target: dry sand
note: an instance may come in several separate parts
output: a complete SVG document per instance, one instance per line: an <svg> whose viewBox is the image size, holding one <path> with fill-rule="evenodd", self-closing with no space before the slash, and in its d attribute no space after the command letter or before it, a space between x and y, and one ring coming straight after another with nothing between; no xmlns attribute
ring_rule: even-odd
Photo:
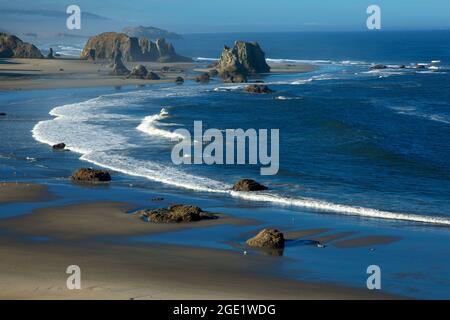
<svg viewBox="0 0 450 320"><path fill-rule="evenodd" d="M206 249L183 246L145 244L127 241L125 237L219 223L251 223L250 221L224 217L218 220L189 224L166 225L145 223L134 215L127 215L124 211L131 206L119 203L93 203L54 208L40 209L28 215L0 220L0 299L283 299L365 299L396 298L367 290L346 288L324 284L314 284L279 278L274 275L281 258L258 255L245 255L236 251ZM81 269L81 290L68 290L66 286L67 277L66 270L69 265L78 265ZM16 186L3 185L10 198L25 202L29 195ZM46 240L32 240L37 236L51 238ZM38 185L29 189L39 189Z"/></svg>

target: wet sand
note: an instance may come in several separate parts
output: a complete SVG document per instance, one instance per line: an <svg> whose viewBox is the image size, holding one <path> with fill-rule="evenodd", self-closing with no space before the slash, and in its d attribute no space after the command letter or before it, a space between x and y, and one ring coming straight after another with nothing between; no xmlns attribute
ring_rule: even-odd
<svg viewBox="0 0 450 320"><path fill-rule="evenodd" d="M361 289L356 289L324 284L301 282L275 276L281 258L258 255L244 255L239 251L209 249L170 245L158 245L130 241L128 237L156 232L164 232L199 226L205 227L222 223L233 224L246 224L254 222L231 217L191 224L152 224L141 221L137 216L125 213L133 206L123 203L91 203L39 209L29 214L0 220L0 295L0 299L211 299L385 299L397 297ZM68 290L66 286L67 277L66 270L69 265L78 265L81 269L81 290ZM17 201L25 201L29 195L15 185L2 187ZM39 186L33 185L32 189L39 190Z"/></svg>
<svg viewBox="0 0 450 320"><path fill-rule="evenodd" d="M47 186L24 183L0 183L0 204L19 202L29 202L40 201L45 200L50 198L48 191Z"/></svg>
<svg viewBox="0 0 450 320"><path fill-rule="evenodd" d="M108 62L96 62L94 63L79 59L0 59L0 90L17 90L40 89L63 88L97 87L110 86L116 87L130 85L143 85L155 83L174 82L175 78L179 76L186 78L185 70L193 67L194 63L159 63L139 62L125 63L130 71L133 65L142 64L159 75L162 80L152 80L128 79L124 76L113 76L109 74L112 69ZM170 67L170 72L164 72L161 71L161 67Z"/></svg>

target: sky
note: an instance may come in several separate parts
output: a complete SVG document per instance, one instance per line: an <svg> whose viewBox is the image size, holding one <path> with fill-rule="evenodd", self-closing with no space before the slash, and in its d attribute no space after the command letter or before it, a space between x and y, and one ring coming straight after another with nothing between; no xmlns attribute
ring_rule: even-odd
<svg viewBox="0 0 450 320"><path fill-rule="evenodd" d="M2 9L37 10L58 10L64 15L66 7L71 4L79 5L82 11L93 13L109 18L109 22L103 22L104 28L109 28L113 25L122 27L130 25L151 25L182 33L201 32L285 31L322 31L365 30L367 15L366 10L369 5L375 4L380 6L382 11L382 29L390 30L450 29L450 0L313 0L127 0L0 0L0 16ZM8 19L4 19L5 12L0 18L0 28L8 30ZM86 20L87 26L93 21Z"/></svg>

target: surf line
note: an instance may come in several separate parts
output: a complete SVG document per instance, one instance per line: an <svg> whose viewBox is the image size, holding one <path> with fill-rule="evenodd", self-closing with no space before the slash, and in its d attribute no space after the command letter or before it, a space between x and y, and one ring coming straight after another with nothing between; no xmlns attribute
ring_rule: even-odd
<svg viewBox="0 0 450 320"><path fill-rule="evenodd" d="M193 140L189 130L182 128L174 131L174 135L184 137L173 148L171 154L172 161L175 165L188 164L204 164L211 165L215 164L240 165L250 164L251 165L261 164L260 175L277 175L279 168L279 129L255 129L251 128L244 131L243 129L227 129L223 130L212 128L203 131L203 125L202 121L194 121L194 129Z"/></svg>

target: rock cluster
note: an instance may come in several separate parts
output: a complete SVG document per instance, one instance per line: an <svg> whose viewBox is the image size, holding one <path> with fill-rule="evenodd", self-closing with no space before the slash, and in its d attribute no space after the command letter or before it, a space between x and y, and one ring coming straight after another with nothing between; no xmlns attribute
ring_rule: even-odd
<svg viewBox="0 0 450 320"><path fill-rule="evenodd" d="M209 82L210 81L210 77L209 73L204 73L196 77L196 82L205 83Z"/></svg>
<svg viewBox="0 0 450 320"><path fill-rule="evenodd" d="M267 228L262 230L254 237L246 241L247 245L254 247L272 249L280 249L284 248L285 241L283 233L276 229Z"/></svg>
<svg viewBox="0 0 450 320"><path fill-rule="evenodd" d="M128 75L130 72L123 63L122 60L122 53L120 50L116 49L114 53L113 64L113 69L111 73L113 75L121 76L126 75Z"/></svg>
<svg viewBox="0 0 450 320"><path fill-rule="evenodd" d="M198 207L187 205L177 204L171 206L168 208L163 208L151 210L143 210L136 213L140 215L141 219L147 222L158 223L182 223L198 221L208 219L216 219L219 217L210 213L205 212Z"/></svg>
<svg viewBox="0 0 450 320"><path fill-rule="evenodd" d="M156 73L149 71L148 71L146 67L142 65L135 65L132 70L128 76L128 78L141 79L155 80L159 80L160 78Z"/></svg>
<svg viewBox="0 0 450 320"><path fill-rule="evenodd" d="M87 182L91 183L100 182L107 182L111 181L111 177L109 173L109 172L106 171L89 168L81 168L73 173L71 177L72 180L78 182Z"/></svg>
<svg viewBox="0 0 450 320"><path fill-rule="evenodd" d="M217 70L224 80L228 82L245 82L247 77L247 76L259 73L265 73L270 72L270 68L265 59L265 54L261 49L257 42L252 42L236 41L233 48L225 47L221 55L220 60L217 65Z"/></svg>
<svg viewBox="0 0 450 320"><path fill-rule="evenodd" d="M34 58L39 59L43 57L39 49L33 45L29 43L24 42L16 36L5 33L0 32L0 58Z"/></svg>
<svg viewBox="0 0 450 320"><path fill-rule="evenodd" d="M243 191L247 192L254 191L259 191L268 190L268 187L265 186L251 179L242 179L234 184L232 190L237 191Z"/></svg>
<svg viewBox="0 0 450 320"><path fill-rule="evenodd" d="M272 93L273 91L266 85L256 84L254 85L249 85L245 87L244 91L248 92L249 93Z"/></svg>
<svg viewBox="0 0 450 320"><path fill-rule="evenodd" d="M87 59L92 54L92 50L94 50L96 59L112 59L114 52L117 48L121 51L124 61L147 61L170 62L181 62L192 61L189 58L178 55L171 43L167 43L164 38L158 39L154 42L146 38L141 38L131 37L124 33L108 32L91 37L87 42L80 56Z"/></svg>

